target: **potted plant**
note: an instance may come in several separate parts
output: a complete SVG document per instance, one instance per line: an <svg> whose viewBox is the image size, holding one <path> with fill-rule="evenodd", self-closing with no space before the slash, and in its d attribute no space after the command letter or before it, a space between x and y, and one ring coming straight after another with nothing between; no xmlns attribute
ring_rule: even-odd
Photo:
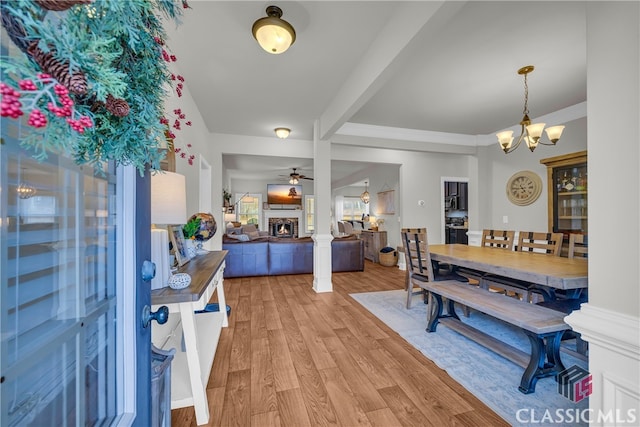
<svg viewBox="0 0 640 427"><path fill-rule="evenodd" d="M186 246L187 252L190 258L193 258L196 254L195 240L195 236L198 231L200 227L200 219L197 217L192 217L182 228L183 234L186 240Z"/></svg>
<svg viewBox="0 0 640 427"><path fill-rule="evenodd" d="M224 207L228 207L230 206L231 194L225 189L223 189L223 195Z"/></svg>

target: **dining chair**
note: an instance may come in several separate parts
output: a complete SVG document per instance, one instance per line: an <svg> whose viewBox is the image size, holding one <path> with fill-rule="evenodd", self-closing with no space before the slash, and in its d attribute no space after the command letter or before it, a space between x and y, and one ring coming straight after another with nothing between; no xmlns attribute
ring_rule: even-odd
<svg viewBox="0 0 640 427"><path fill-rule="evenodd" d="M340 235L344 235L345 233L344 222L340 221L337 221L338 229L338 231Z"/></svg>
<svg viewBox="0 0 640 427"><path fill-rule="evenodd" d="M538 302L537 304L548 308L568 314L579 309L582 303L588 302L588 289L583 289L567 291L560 290L556 291L556 300ZM569 237L569 241L568 258L577 258L587 262L588 254L588 240L587 235L571 233ZM584 356L588 351L588 343L581 338L581 333L569 330L563 336L562 340L575 339L577 353Z"/></svg>
<svg viewBox="0 0 640 427"><path fill-rule="evenodd" d="M483 281L485 286L500 289L507 293L511 292L524 301L531 302L536 302L541 298L547 301L556 299L554 290L546 287L542 287L536 284L520 280L490 275L485 275ZM563 233L550 233L542 232L520 231L516 250L520 252L527 252L544 253L553 256L560 256L563 239Z"/></svg>
<svg viewBox="0 0 640 427"><path fill-rule="evenodd" d="M517 250L521 252L537 252L549 254L556 256L560 256L563 239L563 233L528 232L519 231Z"/></svg>
<svg viewBox="0 0 640 427"><path fill-rule="evenodd" d="M513 250L513 247L515 235L515 231L511 230L496 230L484 229L482 234L481 245L483 247L487 247L508 250ZM467 268L458 268L457 273L469 279L470 279L470 284L480 284L482 277L486 275L486 272L484 272Z"/></svg>
<svg viewBox="0 0 640 427"><path fill-rule="evenodd" d="M568 258L588 258L588 239L586 234L581 234L571 233L569 239Z"/></svg>
<svg viewBox="0 0 640 427"><path fill-rule="evenodd" d="M515 231L511 230L492 230L484 229L482 235L481 246L486 247L484 246L509 250L513 250L513 247L515 235Z"/></svg>
<svg viewBox="0 0 640 427"><path fill-rule="evenodd" d="M427 291L420 286L428 282L448 280L467 281L464 277L454 274L434 274L434 265L432 261L428 247L427 231L426 228L401 228L401 237L405 259L407 274L405 286L407 293L406 309L411 308L412 296L422 294L426 304ZM419 287L419 290L414 290L415 286Z"/></svg>
<svg viewBox="0 0 640 427"><path fill-rule="evenodd" d="M350 235L354 234L354 231L353 226L350 222L346 221L343 222L344 232L345 234Z"/></svg>

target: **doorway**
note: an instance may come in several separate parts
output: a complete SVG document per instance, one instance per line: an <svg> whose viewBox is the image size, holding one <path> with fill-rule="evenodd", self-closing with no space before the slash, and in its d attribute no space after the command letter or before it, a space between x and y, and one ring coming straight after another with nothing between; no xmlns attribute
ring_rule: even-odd
<svg viewBox="0 0 640 427"><path fill-rule="evenodd" d="M442 226L441 241L448 244L455 243L468 244L468 221L469 217L468 192L468 178L464 177L442 177L441 182L441 191L442 209L441 222Z"/></svg>

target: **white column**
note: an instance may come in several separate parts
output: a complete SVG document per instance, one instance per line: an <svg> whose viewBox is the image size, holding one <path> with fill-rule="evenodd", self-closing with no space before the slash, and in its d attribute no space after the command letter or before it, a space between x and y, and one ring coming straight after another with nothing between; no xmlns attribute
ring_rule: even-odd
<svg viewBox="0 0 640 427"><path fill-rule="evenodd" d="M589 343L589 370L592 376L592 394L589 401L592 412L592 425L637 425L640 420L640 267L640 234L638 223L640 216L640 175L638 169L640 162L639 136L640 132L640 6L637 2L587 2L587 80L589 211L589 302L564 319ZM616 225L615 209L621 209L627 221Z"/></svg>
<svg viewBox="0 0 640 427"><path fill-rule="evenodd" d="M317 119L314 124L314 190L315 198L314 233L313 237L314 243L314 274L313 289L317 292L329 292L333 291L331 277L332 268L331 259L331 242L333 238L331 233L331 141L322 141L319 137L319 131L320 125Z"/></svg>

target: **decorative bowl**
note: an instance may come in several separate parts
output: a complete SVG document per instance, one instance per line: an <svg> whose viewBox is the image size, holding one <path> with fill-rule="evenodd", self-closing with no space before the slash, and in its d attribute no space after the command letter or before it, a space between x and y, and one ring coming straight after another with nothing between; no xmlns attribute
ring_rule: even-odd
<svg viewBox="0 0 640 427"><path fill-rule="evenodd" d="M173 274L169 279L168 284L173 289L183 289L189 286L191 282L191 278L189 274L183 273Z"/></svg>

